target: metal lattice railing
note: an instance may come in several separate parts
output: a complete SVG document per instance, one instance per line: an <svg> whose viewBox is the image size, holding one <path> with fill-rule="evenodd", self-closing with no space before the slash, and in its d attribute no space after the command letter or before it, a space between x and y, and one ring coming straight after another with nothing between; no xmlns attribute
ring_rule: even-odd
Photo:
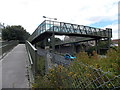
<svg viewBox="0 0 120 90"><path fill-rule="evenodd" d="M111 38L112 36L112 29L108 28L105 29L107 30L105 30L98 28L97 28L86 26L74 24L62 22L50 21L51 20L46 20L42 22L33 33L30 37L29 40L31 42L36 38L42 34L42 33L47 32L54 32L58 34L58 32L61 36L61 34L66 35L72 34L73 36L75 35L79 35L80 37L80 35L85 37L86 39L86 35L88 37L92 37L94 38L96 37L100 38L104 37L107 38Z"/></svg>

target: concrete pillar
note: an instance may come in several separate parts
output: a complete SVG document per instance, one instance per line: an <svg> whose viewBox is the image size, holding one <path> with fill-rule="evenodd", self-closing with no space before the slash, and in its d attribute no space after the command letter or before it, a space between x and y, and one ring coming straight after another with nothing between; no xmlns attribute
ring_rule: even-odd
<svg viewBox="0 0 120 90"><path fill-rule="evenodd" d="M96 52L98 52L98 41L96 39L95 42Z"/></svg>
<svg viewBox="0 0 120 90"><path fill-rule="evenodd" d="M53 53L55 50L55 34L53 32L51 40L52 48Z"/></svg>
<svg viewBox="0 0 120 90"><path fill-rule="evenodd" d="M75 54L76 50L75 49L75 44L71 44L72 46L72 54Z"/></svg>
<svg viewBox="0 0 120 90"><path fill-rule="evenodd" d="M61 46L59 44L59 53L61 53Z"/></svg>
<svg viewBox="0 0 120 90"><path fill-rule="evenodd" d="M44 40L44 49L47 45L47 43L48 39L46 37Z"/></svg>
<svg viewBox="0 0 120 90"><path fill-rule="evenodd" d="M109 37L108 39L108 49L110 49L110 43L111 39Z"/></svg>
<svg viewBox="0 0 120 90"><path fill-rule="evenodd" d="M100 54L100 46L99 48L100 39L96 40L95 41L96 46L95 44L96 47L96 50L97 54Z"/></svg>

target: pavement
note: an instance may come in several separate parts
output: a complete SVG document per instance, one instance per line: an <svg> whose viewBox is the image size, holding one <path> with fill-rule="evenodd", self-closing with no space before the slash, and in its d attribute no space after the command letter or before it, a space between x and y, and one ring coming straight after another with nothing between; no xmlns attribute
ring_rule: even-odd
<svg viewBox="0 0 120 90"><path fill-rule="evenodd" d="M26 49L24 44L19 44L9 52L3 59L3 60L0 61L0 63L2 63L2 70L1 70L0 69L0 73L1 75L1 71L2 71L2 88L29 88L28 79L27 81L26 73L27 69L26 68L26 62L28 59L28 57ZM0 68L1 68L1 64L0 64Z"/></svg>

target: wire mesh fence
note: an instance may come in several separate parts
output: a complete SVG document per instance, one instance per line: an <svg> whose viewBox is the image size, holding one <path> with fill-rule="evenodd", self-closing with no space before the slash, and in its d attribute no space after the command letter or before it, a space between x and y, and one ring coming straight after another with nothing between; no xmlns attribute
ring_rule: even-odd
<svg viewBox="0 0 120 90"><path fill-rule="evenodd" d="M71 77L70 80L72 83L72 87L75 88L109 88L113 89L120 88L120 75L116 76L112 75L112 73L110 72L104 72L100 69L96 69L87 65L82 63L78 63L78 65L77 63L74 69L73 67L67 68L70 70L67 70L73 73L72 75L72 79Z"/></svg>
<svg viewBox="0 0 120 90"><path fill-rule="evenodd" d="M54 77L51 76L50 79L51 77L51 81L53 77L55 81L57 81L58 85L59 85L64 88L64 87L67 88L104 88L102 89L107 88L115 89L120 88L120 75L116 76L112 75L112 73L110 72L104 72L100 69L96 69L87 65L86 65L82 63L78 63L74 65L66 68L64 68L56 67L59 69L55 69L56 74L55 72L53 75ZM55 79L56 76L56 79L59 79L57 80L55 80Z"/></svg>
<svg viewBox="0 0 120 90"><path fill-rule="evenodd" d="M47 61L42 58L41 57L38 61L37 68L38 66L38 72L41 73L45 73L44 75L40 76L41 75L36 76L36 80L38 81L35 81L37 85L37 88L86 88L86 89L90 88L94 88L94 89L98 88L103 89L107 88L115 90L116 89L120 88L120 75L119 70L113 70L118 68L112 68L114 69L110 70L109 66L107 71L103 71L102 66L99 69L98 65L97 68L94 66L87 64L84 63L78 60L74 60L69 62L69 64L65 62L63 62L59 60L57 61L52 60L51 59L53 67L49 69L48 67L49 72L47 73L46 74L44 69L47 68L45 64L46 62ZM116 66L118 64L113 64L113 63L110 65L114 65ZM107 58L104 59L107 61ZM91 61L93 61L92 63L95 61L93 60ZM40 78L41 77L43 78Z"/></svg>
<svg viewBox="0 0 120 90"><path fill-rule="evenodd" d="M61 65L56 66L48 71L50 72L42 78L37 78L37 81L39 81L35 83L39 84L37 86L37 88L47 88L45 87L50 88L84 88L88 89L90 88L99 89L103 89L108 88L114 90L118 89L119 87L120 89L120 75L115 75L111 73L113 72L105 72L100 69L93 68L93 67L86 64L84 64L81 62L77 63L79 62L72 62L72 64L71 64L67 67L65 67Z"/></svg>

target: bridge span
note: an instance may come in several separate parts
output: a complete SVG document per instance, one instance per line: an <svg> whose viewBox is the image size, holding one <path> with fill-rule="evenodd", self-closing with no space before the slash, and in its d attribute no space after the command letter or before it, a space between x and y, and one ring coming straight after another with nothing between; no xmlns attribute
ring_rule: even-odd
<svg viewBox="0 0 120 90"><path fill-rule="evenodd" d="M41 41L46 41L46 39L50 38L51 40L51 44L53 52L55 50L55 46L58 45L70 43L74 43L74 42L68 42L66 43L67 42L57 43L55 41L55 35L65 35L69 36L82 37L77 40L75 42L76 43L88 41L95 40L96 44L96 48L97 46L96 50L97 50L99 46L98 46L100 41L103 40L107 40L109 44L108 49L110 45L110 41L112 36L112 29L110 28L103 29L87 26L75 24L68 23L62 22L53 21L49 20L46 20L42 22L33 33L30 37L29 40L32 44L35 44Z"/></svg>

